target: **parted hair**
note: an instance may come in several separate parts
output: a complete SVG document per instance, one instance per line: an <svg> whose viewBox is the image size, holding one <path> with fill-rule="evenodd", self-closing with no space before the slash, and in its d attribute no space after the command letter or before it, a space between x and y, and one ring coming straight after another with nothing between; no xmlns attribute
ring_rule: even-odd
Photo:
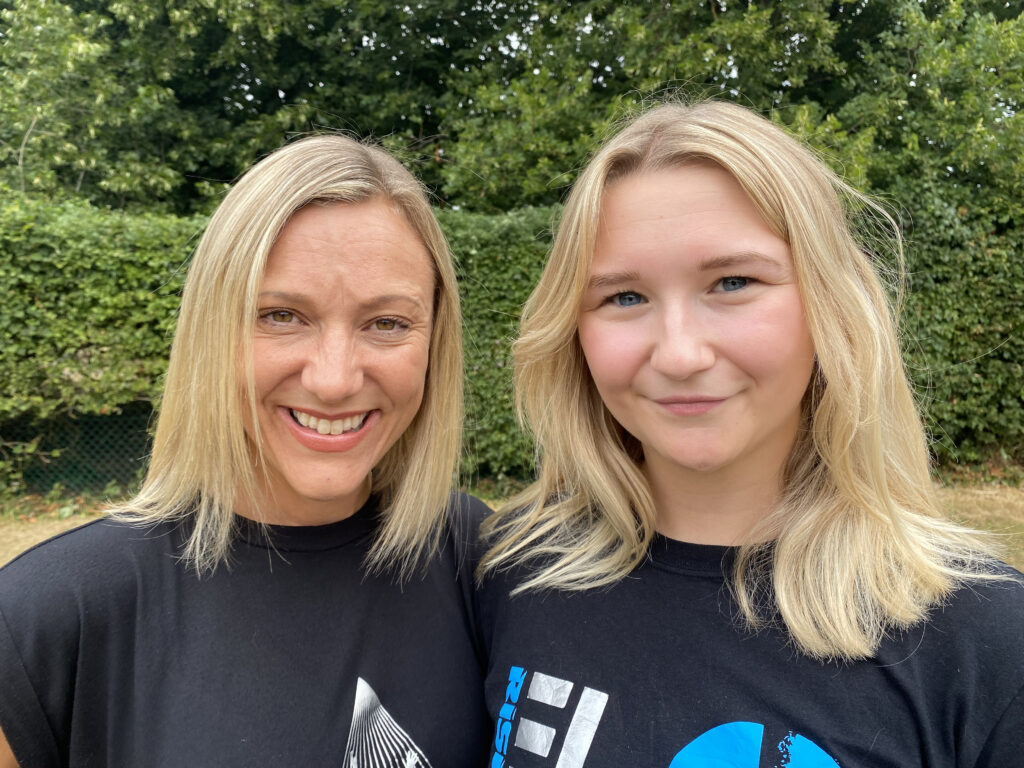
<svg viewBox="0 0 1024 768"><path fill-rule="evenodd" d="M373 490L382 496L382 521L367 564L374 569L389 567L407 575L437 544L461 449L462 389L461 317L455 274L449 247L432 211L424 188L398 161L378 147L334 134L307 137L282 147L254 165L231 189L210 220L188 267L147 474L137 495L111 512L116 516L144 523L190 518L195 522L183 556L203 572L228 558L237 502L259 512L259 473L267 473L258 435L248 436L244 424L258 424L253 373L253 336L258 293L271 247L291 216L307 205L385 200L406 219L422 241L434 265L435 290L427 376L422 404L410 426L373 469Z"/></svg>
<svg viewBox="0 0 1024 768"><path fill-rule="evenodd" d="M708 102L660 104L632 120L599 149L578 177L567 200L546 267L524 309L514 355L517 412L536 440L538 479L488 520L483 531L490 545L477 574L519 566L525 575L516 591L551 588L580 591L614 583L644 559L655 531L655 511L649 486L641 470L643 446L617 423L602 402L591 377L577 335L577 317L590 270L605 189L622 177L695 163L716 163L738 181L769 226L789 243L803 305L816 352L816 366L803 401L802 426L785 468L781 502L749 535L735 557L730 583L745 624L754 630L770 623L781 625L799 651L818 659L870 657L886 634L920 622L965 579L989 577L991 558L986 538L946 520L937 510L929 468L926 437L902 361L897 321L904 256L899 226L883 207L846 185L819 157L768 119L735 104Z"/></svg>

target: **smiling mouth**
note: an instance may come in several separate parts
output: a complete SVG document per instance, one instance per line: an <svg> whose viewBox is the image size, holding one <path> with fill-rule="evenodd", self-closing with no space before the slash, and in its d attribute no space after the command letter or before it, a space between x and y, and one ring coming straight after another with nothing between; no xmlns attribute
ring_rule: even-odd
<svg viewBox="0 0 1024 768"><path fill-rule="evenodd" d="M658 399L653 401L667 413L682 417L700 417L716 411L719 407L729 399L728 397L684 396L682 397L670 397Z"/></svg>
<svg viewBox="0 0 1024 768"><path fill-rule="evenodd" d="M362 427L369 415L370 411L357 415L334 420L315 417L304 412L293 409L289 409L292 419L301 426L323 435L339 435L344 433L357 431Z"/></svg>

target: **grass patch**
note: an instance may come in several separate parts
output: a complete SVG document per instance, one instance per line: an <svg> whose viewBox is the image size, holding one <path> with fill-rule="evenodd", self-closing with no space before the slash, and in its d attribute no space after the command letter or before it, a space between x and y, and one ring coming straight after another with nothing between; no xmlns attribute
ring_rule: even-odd
<svg viewBox="0 0 1024 768"><path fill-rule="evenodd" d="M64 531L81 525L100 516L100 510L106 503L105 499L94 495L61 495L59 490L45 496L29 495L0 499L0 566L32 546Z"/></svg>
<svg viewBox="0 0 1024 768"><path fill-rule="evenodd" d="M1019 570L1024 571L1024 488L1001 485L961 485L938 488L939 504L949 517L969 526L996 534L1005 560ZM46 496L26 496L0 501L0 566L38 542L96 518L107 496L80 496L63 497L54 493ZM513 489L487 483L482 483L469 490L495 508Z"/></svg>
<svg viewBox="0 0 1024 768"><path fill-rule="evenodd" d="M969 526L996 534L1002 550L1001 555L1009 563L1019 570L1024 571L1024 488L998 485L956 486L939 488L938 495L940 504L947 517Z"/></svg>

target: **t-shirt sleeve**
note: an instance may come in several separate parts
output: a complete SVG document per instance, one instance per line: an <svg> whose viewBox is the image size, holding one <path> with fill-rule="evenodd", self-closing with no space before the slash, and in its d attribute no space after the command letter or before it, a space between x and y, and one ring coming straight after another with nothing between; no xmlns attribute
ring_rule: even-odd
<svg viewBox="0 0 1024 768"><path fill-rule="evenodd" d="M34 768L61 765L59 725L67 719L62 713L70 711L74 688L73 672L77 649L78 612L73 601L62 587L60 578L53 573L48 552L36 549L0 570L0 726L20 766Z"/></svg>
<svg viewBox="0 0 1024 768"><path fill-rule="evenodd" d="M961 754L959 764L966 768L991 768L1020 765L1024 751L1024 609L1024 582L1020 573L1008 567L998 569L1007 580L975 584L961 591L950 611L953 622L945 623L938 619L934 622L946 635L948 644L961 649L960 657L955 662L957 671L970 669L973 675L964 693L970 703L973 722L969 724L970 739L964 742L969 747ZM936 693L940 695L951 676L940 673Z"/></svg>
<svg viewBox="0 0 1024 768"><path fill-rule="evenodd" d="M83 695L95 691L94 684L80 685L82 665L88 656L84 636L92 628L93 646L105 647L106 630L119 622L110 609L113 596L134 584L132 571L125 568L124 554L128 540L144 537L137 529L98 520L58 535L26 552L0 570L0 726L22 768L43 768L66 764L71 746L73 722L72 713L83 709ZM94 666L108 663L108 658L91 658Z"/></svg>

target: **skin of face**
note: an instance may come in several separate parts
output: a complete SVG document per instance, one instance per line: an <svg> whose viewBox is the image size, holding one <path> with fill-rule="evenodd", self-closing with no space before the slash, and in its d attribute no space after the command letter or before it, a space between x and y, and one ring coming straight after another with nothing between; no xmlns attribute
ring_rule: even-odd
<svg viewBox="0 0 1024 768"><path fill-rule="evenodd" d="M606 190L591 271L578 318L579 339L596 388L613 417L644 446L644 471L650 481L662 533L699 542L733 544L779 496L783 467L795 443L801 419L801 402L812 375L814 353L788 243L768 226L734 177L717 165L702 163L632 175L613 182Z"/></svg>
<svg viewBox="0 0 1024 768"><path fill-rule="evenodd" d="M350 516L369 498L371 471L411 423L423 399L433 314L434 270L425 246L403 216L382 199L350 204L309 205L296 213L285 226L271 250L261 284L253 340L253 370L259 433L268 471L259 515L241 509L242 514L272 523L296 525L326 524Z"/></svg>

